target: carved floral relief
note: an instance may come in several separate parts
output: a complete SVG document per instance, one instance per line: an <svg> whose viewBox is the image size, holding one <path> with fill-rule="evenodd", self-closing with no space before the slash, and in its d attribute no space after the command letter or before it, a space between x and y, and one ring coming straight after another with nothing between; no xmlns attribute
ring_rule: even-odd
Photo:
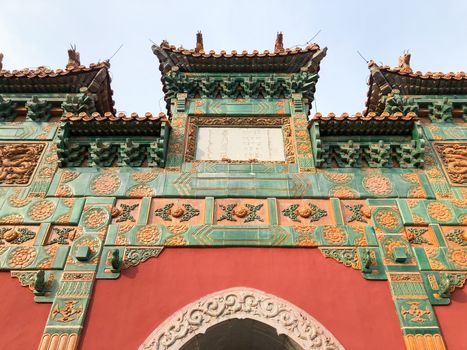
<svg viewBox="0 0 467 350"><path fill-rule="evenodd" d="M190 199L164 199L154 198L151 203L151 207L149 215L149 223L153 224L174 225L182 223L182 224L187 223L191 225L204 223L204 207L205 205L204 200Z"/></svg>
<svg viewBox="0 0 467 350"><path fill-rule="evenodd" d="M310 224L314 225L331 224L335 222L332 213L329 200L277 200L278 211L281 225L303 225Z"/></svg>
<svg viewBox="0 0 467 350"><path fill-rule="evenodd" d="M236 200L228 199L220 199L216 200L214 216L217 224L233 225L242 224L256 224L267 225L269 222L269 215L267 211L267 207L266 200L248 199L240 199Z"/></svg>

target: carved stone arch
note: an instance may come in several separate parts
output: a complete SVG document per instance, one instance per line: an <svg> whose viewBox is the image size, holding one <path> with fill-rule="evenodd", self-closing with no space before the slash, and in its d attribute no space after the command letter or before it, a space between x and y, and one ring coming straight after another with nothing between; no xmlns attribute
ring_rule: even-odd
<svg viewBox="0 0 467 350"><path fill-rule="evenodd" d="M286 335L305 350L311 349L328 350L345 350L339 342L328 330L309 314L292 304L273 295L267 294L259 290L243 287L238 287L209 294L179 310L155 329L139 348L139 350L178 350L192 338L199 334L203 334L211 327L227 320L236 319L252 319L268 325L276 329L278 335Z"/></svg>

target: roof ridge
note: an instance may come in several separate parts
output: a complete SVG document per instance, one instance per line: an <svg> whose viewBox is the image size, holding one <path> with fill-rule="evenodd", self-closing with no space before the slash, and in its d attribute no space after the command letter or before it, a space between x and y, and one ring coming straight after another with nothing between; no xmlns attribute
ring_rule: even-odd
<svg viewBox="0 0 467 350"><path fill-rule="evenodd" d="M442 72L436 72L426 71L428 72L415 71L415 72L411 69L407 69L399 67L391 67L388 65L379 65L371 59L368 63L368 68L372 68L375 67L382 71L384 71L412 77L416 77L424 79L446 79L448 80L453 79L458 80L467 79L467 73L463 71L455 72L450 72L446 73Z"/></svg>
<svg viewBox="0 0 467 350"><path fill-rule="evenodd" d="M384 112L378 115L377 113L371 112L366 115L362 113L358 112L352 115L346 112L343 113L339 116L332 112L328 113L327 115L323 115L318 112L311 118L310 122L321 120L324 121L335 120L340 121L345 120L354 121L361 120L365 121L372 120L379 120L377 121L388 120L395 121L397 120L408 121L417 119L417 114L413 112L410 112L404 115L402 112L398 112L391 114L387 112Z"/></svg>
<svg viewBox="0 0 467 350"><path fill-rule="evenodd" d="M89 114L85 112L82 112L77 114L73 113L67 113L61 117L61 121L72 121L70 122L81 121L86 122L91 121L95 121L99 122L104 121L134 121L138 122L143 121L158 121L158 120L170 122L165 113L161 112L157 115L154 115L150 112L145 112L143 116L139 116L139 113L133 112L127 115L125 112L120 112L116 113L106 112L102 114L98 112L96 112Z"/></svg>
<svg viewBox="0 0 467 350"><path fill-rule="evenodd" d="M110 68L110 62L107 60L100 62L96 63L92 63L87 66L85 65L81 65L72 67L70 66L64 69L60 68L55 69L51 69L45 66L39 66L35 68L28 68L9 70L0 70L0 77L6 77L4 78L15 77L25 77L30 78L37 77L42 78L47 77L51 77L68 75L74 73L78 73L87 72L103 68Z"/></svg>
<svg viewBox="0 0 467 350"><path fill-rule="evenodd" d="M311 43L303 48L299 47L291 48L284 48L280 51L268 50L264 50L262 53L258 50L254 50L251 52L246 51L248 50L243 50L240 52L236 50L232 50L229 54L225 49L218 52L211 50L208 51L203 49L201 50L191 49L187 49L182 47L178 47L171 45L165 40L159 45L162 49L176 53L180 53L187 56L204 57L213 57L217 58L222 57L251 57L260 56L258 57L267 56L282 56L290 54L296 54L320 50L320 46L315 43Z"/></svg>

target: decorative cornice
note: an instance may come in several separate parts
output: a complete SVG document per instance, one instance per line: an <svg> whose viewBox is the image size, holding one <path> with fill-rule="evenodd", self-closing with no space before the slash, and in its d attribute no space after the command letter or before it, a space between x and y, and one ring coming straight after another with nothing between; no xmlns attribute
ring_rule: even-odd
<svg viewBox="0 0 467 350"><path fill-rule="evenodd" d="M166 101L177 97L178 93L186 93L188 98L252 98L292 98L293 94L301 94L311 102L315 91L315 87L318 77L317 73L304 71L290 74L278 73L273 73L247 74L240 71L233 73L182 73L179 69L175 69L162 77L163 87Z"/></svg>

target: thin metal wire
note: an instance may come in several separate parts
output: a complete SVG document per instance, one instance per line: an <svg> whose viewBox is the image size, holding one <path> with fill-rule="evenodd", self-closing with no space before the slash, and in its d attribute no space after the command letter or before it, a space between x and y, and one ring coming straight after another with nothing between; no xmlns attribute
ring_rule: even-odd
<svg viewBox="0 0 467 350"><path fill-rule="evenodd" d="M312 42L320 33L322 30L320 29L311 39L304 44L300 44L292 46L290 47L293 48L301 46L305 46Z"/></svg>
<svg viewBox="0 0 467 350"><path fill-rule="evenodd" d="M123 42L120 46L108 60L109 61L118 53L123 46Z"/></svg>
<svg viewBox="0 0 467 350"><path fill-rule="evenodd" d="M369 61L360 53L361 52L357 50L357 52L362 59L368 64Z"/></svg>

